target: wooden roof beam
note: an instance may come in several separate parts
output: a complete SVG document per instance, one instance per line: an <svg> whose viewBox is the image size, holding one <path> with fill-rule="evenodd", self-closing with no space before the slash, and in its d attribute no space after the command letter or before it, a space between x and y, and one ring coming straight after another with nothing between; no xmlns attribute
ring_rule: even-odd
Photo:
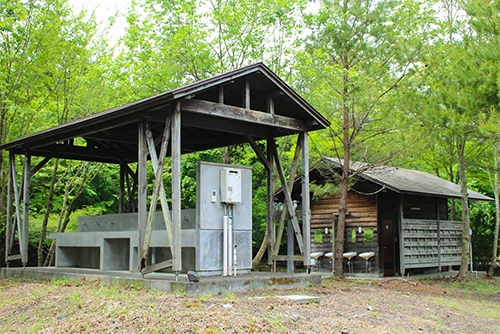
<svg viewBox="0 0 500 334"><path fill-rule="evenodd" d="M278 115L273 115L269 113L242 108L203 100L193 99L186 99L181 102L181 110L185 112L190 112L205 115L214 116L223 119L228 119L241 122L245 122L273 127L281 128L300 132L304 132L308 130L304 123L300 120L289 117Z"/></svg>
<svg viewBox="0 0 500 334"><path fill-rule="evenodd" d="M118 154L112 150L98 150L94 148L60 144L52 144L32 150L32 155L45 156L50 156L54 158L60 158L91 161L113 163L119 163L120 160L127 161L136 161L136 156L134 155L126 156L122 154Z"/></svg>

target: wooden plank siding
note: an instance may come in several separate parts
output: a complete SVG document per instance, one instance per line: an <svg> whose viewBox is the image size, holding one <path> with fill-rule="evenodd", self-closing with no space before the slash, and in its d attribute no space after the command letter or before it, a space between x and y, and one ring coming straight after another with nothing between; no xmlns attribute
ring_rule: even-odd
<svg viewBox="0 0 500 334"><path fill-rule="evenodd" d="M348 215L346 219L346 229L344 252L356 251L358 253L373 251L375 255L372 261L372 273L376 273L379 271L378 250L378 233L377 201L376 196L368 196L362 195L350 190L348 197ZM333 221L337 221L337 216L339 205L339 196L335 197L313 200L311 204L311 252L315 252L320 251L326 253L332 251L331 232ZM365 272L365 260L355 256L352 260L354 273L360 273ZM373 242L364 243L364 231L367 227L373 230ZM315 231L322 231L323 237L323 242L319 243L315 243ZM356 243L351 242L351 234L354 228L356 231ZM344 269L347 273L347 268L346 261L344 261ZM357 232L360 226L362 230L361 234ZM329 234L324 234L327 227Z"/></svg>
<svg viewBox="0 0 500 334"><path fill-rule="evenodd" d="M437 267L440 260L441 266L445 266L460 265L462 222L454 221L444 221L430 220L404 219L402 223L402 231L404 254L404 265L405 269L432 267Z"/></svg>

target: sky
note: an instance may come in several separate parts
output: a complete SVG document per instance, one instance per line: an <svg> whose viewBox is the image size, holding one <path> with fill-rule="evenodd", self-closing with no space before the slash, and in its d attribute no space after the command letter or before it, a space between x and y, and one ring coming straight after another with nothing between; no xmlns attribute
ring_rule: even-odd
<svg viewBox="0 0 500 334"><path fill-rule="evenodd" d="M96 19L102 30L106 29L111 16L118 12L121 14L118 20L114 24L109 31L110 37L110 42L115 43L119 38L125 34L125 29L126 25L125 14L127 9L131 4L131 0L69 0L70 6L74 8L75 12L82 10L85 10L90 13L95 10Z"/></svg>

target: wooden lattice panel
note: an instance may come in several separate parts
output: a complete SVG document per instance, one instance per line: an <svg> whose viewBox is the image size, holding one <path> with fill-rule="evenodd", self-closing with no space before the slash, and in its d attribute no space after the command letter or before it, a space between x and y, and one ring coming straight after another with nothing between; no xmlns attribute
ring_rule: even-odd
<svg viewBox="0 0 500 334"><path fill-rule="evenodd" d="M405 269L431 267L460 265L461 249L462 222L452 221L423 220L411 219L405 219L402 223L403 261Z"/></svg>

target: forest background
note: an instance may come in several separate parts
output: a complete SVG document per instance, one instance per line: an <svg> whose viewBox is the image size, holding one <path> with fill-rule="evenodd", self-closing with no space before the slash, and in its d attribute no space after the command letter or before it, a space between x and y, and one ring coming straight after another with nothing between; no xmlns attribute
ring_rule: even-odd
<svg viewBox="0 0 500 334"><path fill-rule="evenodd" d="M99 26L93 13L75 10L66 0L0 0L0 144L82 117L260 61L268 66L331 122L330 128L310 133L311 165L322 156L332 156L350 160L390 165L425 171L495 198L498 189L495 185L500 127L498 118L500 67L500 2L485 0L458 1L454 0L352 0L330 1L283 0L273 1L251 0L242 1L232 0L134 1L127 11L110 17L109 28L117 19L126 19L126 30L118 40ZM31 185L30 222L30 265L48 265L52 259L46 233L56 231L75 231L78 215L117 213L119 178L118 166L54 159L33 176ZM256 253L265 236L265 171L250 147L243 145L182 156L182 204L184 208L195 208L195 166L199 160L249 165L253 167L253 239ZM474 263L485 268L495 246L495 203L471 202L470 209ZM0 244L4 255L8 156L0 151ZM279 142L279 151L287 168L293 158L294 140L285 139ZM460 219L465 205L450 201L450 218ZM166 183L170 178L168 167L163 175ZM320 197L324 188L315 192ZM2 255L0 265L6 266Z"/></svg>

